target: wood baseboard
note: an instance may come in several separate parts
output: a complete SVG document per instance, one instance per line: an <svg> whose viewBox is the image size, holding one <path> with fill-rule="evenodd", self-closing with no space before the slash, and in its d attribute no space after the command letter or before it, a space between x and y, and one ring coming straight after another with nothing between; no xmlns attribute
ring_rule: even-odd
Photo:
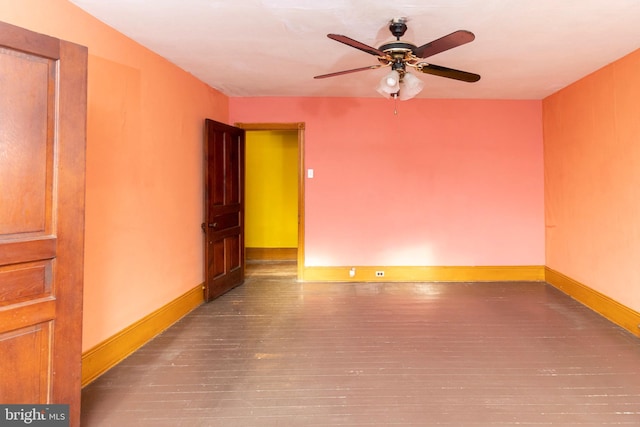
<svg viewBox="0 0 640 427"><path fill-rule="evenodd" d="M86 386L108 370L123 360L157 335L172 325L198 306L203 303L203 294L202 285L198 285L186 293L138 321L82 354L82 387Z"/></svg>
<svg viewBox="0 0 640 427"><path fill-rule="evenodd" d="M380 266L376 267L368 266L353 266L355 267L304 267L301 281L340 282L399 282L442 281L460 282L497 281L544 281L545 275L544 266L450 266L446 267L438 266L429 267L421 266ZM351 277L350 272L351 268L355 268L355 274ZM384 272L384 276L375 275L380 271Z"/></svg>
<svg viewBox="0 0 640 427"><path fill-rule="evenodd" d="M550 268L543 266L500 266L448 267L388 267L355 266L355 276L350 276L351 267L304 267L302 281L336 282L404 282L437 281L466 282L498 281L545 281L611 321L635 335L640 337L640 313ZM186 293L82 354L82 386L84 387L131 354L198 306L203 303L202 285L198 285ZM384 277L376 277L376 271L384 271Z"/></svg>
<svg viewBox="0 0 640 427"><path fill-rule="evenodd" d="M298 254L298 248L251 248L247 247L245 250L245 256L248 261L253 260L287 260L296 261Z"/></svg>
<svg viewBox="0 0 640 427"><path fill-rule="evenodd" d="M563 274L548 267L545 267L545 281L571 297L614 323L627 330L636 336L640 337L640 313L581 283Z"/></svg>

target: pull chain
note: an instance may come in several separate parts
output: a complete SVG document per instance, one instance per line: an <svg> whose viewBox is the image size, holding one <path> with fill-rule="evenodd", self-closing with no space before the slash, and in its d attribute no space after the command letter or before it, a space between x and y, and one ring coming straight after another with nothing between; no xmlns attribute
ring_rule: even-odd
<svg viewBox="0 0 640 427"><path fill-rule="evenodd" d="M398 94L394 94L394 115L397 115L398 113L397 108Z"/></svg>

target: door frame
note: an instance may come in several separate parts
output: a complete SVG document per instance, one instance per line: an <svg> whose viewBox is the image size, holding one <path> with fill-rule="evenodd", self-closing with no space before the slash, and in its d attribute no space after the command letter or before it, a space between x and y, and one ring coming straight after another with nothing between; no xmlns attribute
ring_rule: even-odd
<svg viewBox="0 0 640 427"><path fill-rule="evenodd" d="M304 157L304 138L305 122L294 122L292 123L236 123L233 125L247 131L264 131L293 130L297 131L298 147L298 236L297 259L297 281L304 281L304 245L305 203L305 183L304 174L305 168Z"/></svg>

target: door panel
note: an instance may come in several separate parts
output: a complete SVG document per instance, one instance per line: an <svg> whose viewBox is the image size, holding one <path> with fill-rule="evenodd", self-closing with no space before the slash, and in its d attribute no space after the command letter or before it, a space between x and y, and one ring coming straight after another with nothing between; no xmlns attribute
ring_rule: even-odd
<svg viewBox="0 0 640 427"><path fill-rule="evenodd" d="M224 293L243 282L244 276L244 130L207 119L205 123L205 137L204 150L205 222L202 227L205 232L205 300L209 301Z"/></svg>
<svg viewBox="0 0 640 427"><path fill-rule="evenodd" d="M14 330L0 335L0 347L3 353L3 370L13 373L3 378L3 388L11 389L14 403L47 402L48 392L48 377L39 374L47 370L49 364L48 351L50 350L49 339L52 322L43 322L43 323Z"/></svg>
<svg viewBox="0 0 640 427"><path fill-rule="evenodd" d="M57 403L70 405L70 425L79 426L80 398L84 213L87 52L86 48L0 22L0 342L0 358L3 372L13 373L0 376L0 403L35 404Z"/></svg>

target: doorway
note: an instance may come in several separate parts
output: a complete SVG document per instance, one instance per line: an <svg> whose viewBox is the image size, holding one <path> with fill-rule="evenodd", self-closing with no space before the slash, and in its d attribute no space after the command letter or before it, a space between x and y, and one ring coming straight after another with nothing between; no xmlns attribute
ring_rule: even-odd
<svg viewBox="0 0 640 427"><path fill-rule="evenodd" d="M249 175L246 182L248 199L247 208L248 228L246 250L247 260L256 259L281 262L290 259L296 263L297 279L302 281L304 265L304 123L235 123L236 126L246 131L247 149L247 163L251 162L252 138L256 137L255 143L268 150L270 145L278 153L252 153L265 157L269 162L269 156L278 156L288 164L283 165L286 170L293 168L294 176L288 178L296 181L297 202L291 211L291 205L286 211L286 201L272 200L276 204L277 210L265 214L268 220L274 216L281 218L285 223L270 228L278 230L279 236L265 236L264 223L255 225L259 235L251 235L252 219L261 216L249 211L253 203L251 199L252 188ZM275 189L280 198L285 197L290 201L296 197L291 195L291 185L290 181L288 187ZM274 137L271 141L262 139L267 138L270 132ZM294 157L291 154L291 148L296 148ZM287 147L292 141L296 147ZM247 165L247 174L251 173ZM261 201L256 201L258 206Z"/></svg>

